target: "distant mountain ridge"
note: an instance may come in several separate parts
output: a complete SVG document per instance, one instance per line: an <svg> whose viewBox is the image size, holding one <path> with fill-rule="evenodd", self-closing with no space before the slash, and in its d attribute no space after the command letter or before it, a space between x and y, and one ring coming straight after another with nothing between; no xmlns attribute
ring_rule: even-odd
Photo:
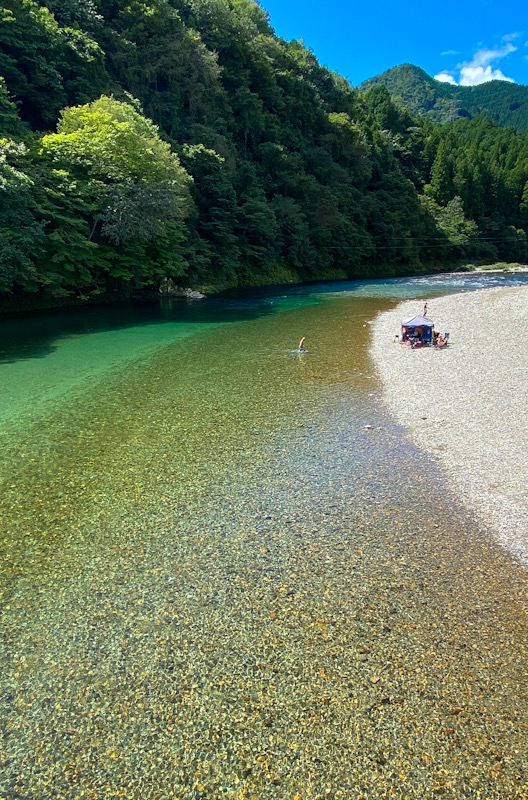
<svg viewBox="0 0 528 800"><path fill-rule="evenodd" d="M420 68L408 63L390 69L364 82L359 88L365 90L372 86L380 84L385 85L392 96L397 99L413 113L428 117L437 122L444 123L462 117L472 118L478 115L489 117L504 127L512 127L519 132L528 131L528 86L515 84L505 81L493 81L470 87L453 85L436 80Z"/></svg>

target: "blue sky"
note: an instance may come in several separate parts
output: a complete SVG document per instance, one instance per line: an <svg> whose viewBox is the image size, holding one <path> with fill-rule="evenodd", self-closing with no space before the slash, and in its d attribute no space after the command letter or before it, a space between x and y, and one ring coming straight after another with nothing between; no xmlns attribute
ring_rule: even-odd
<svg viewBox="0 0 528 800"><path fill-rule="evenodd" d="M456 2L448 0L439 5L416 0L361 0L357 3L341 0L261 0L261 5L269 12L276 35L286 39L303 39L306 46L311 48L320 62L348 78L353 85L399 64L407 62L415 64L439 79L462 85L475 85L494 78L507 79L520 84L528 84L528 8L525 0L468 0Z"/></svg>

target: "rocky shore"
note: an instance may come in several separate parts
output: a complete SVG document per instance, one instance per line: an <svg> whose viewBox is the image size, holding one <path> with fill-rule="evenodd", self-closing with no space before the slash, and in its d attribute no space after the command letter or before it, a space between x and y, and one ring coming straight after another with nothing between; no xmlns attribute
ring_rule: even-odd
<svg viewBox="0 0 528 800"><path fill-rule="evenodd" d="M372 355L383 383L384 400L390 411L409 432L416 444L444 467L446 485L452 487L481 524L528 567L528 417L527 409L528 379L526 367L528 359L528 287L485 290L433 299L428 302L428 315L434 320L436 330L450 332L450 345L444 351L431 348L411 349L394 341L402 320L422 312L422 302L417 300L402 303L394 310L383 314L374 321Z"/></svg>

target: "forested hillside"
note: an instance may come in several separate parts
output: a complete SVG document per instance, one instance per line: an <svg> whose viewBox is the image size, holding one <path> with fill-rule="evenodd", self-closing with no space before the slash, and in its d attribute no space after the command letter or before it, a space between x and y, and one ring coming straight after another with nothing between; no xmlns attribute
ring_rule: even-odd
<svg viewBox="0 0 528 800"><path fill-rule="evenodd" d="M512 127L519 132L528 131L528 87L505 81L491 81L475 86L457 86L435 80L423 70L411 64L402 64L364 82L360 88L364 90L376 85L385 85L391 96L402 102L411 113L427 117L435 122L446 123L461 117L487 116L504 127Z"/></svg>
<svg viewBox="0 0 528 800"><path fill-rule="evenodd" d="M0 14L0 303L5 308L124 297L144 286L156 288L165 275L186 286L207 289L341 277L377 276L446 268L462 259L525 260L528 219L528 139L487 120L464 120L439 128L397 107L381 85L359 94L341 77L319 65L314 55L300 43L277 39L262 7L248 0L48 0L47 5L30 0L6 0Z"/></svg>

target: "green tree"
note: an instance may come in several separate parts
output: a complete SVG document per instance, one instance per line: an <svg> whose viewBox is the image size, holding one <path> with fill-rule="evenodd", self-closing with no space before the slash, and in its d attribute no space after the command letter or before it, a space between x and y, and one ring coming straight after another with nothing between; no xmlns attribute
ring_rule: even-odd
<svg viewBox="0 0 528 800"><path fill-rule="evenodd" d="M7 139L0 139L0 292L12 292L17 285L26 291L34 291L39 286L35 260L42 251L44 236L42 222L38 220L33 199L34 180L27 173L28 165L28 155L26 145Z"/></svg>
<svg viewBox="0 0 528 800"><path fill-rule="evenodd" d="M235 227L237 223L237 210L236 195L228 166L223 158L214 151L200 145L185 145L182 154L183 163L193 180L193 198L195 202L195 213L191 214L189 221L191 229L189 254L188 259L191 264L191 273L198 279L203 279L206 273L216 276L219 285L238 285L237 270L240 254Z"/></svg>
<svg viewBox="0 0 528 800"><path fill-rule="evenodd" d="M89 181L89 192L100 202L101 210L95 217L94 226L99 219L103 222L101 234L117 245L135 238L150 239L162 231L166 222L182 220L189 206L189 177L168 144L160 139L157 128L130 105L104 96L89 105L67 109L63 112L57 134L43 136L40 153L52 164L68 168L73 175L84 177Z"/></svg>
<svg viewBox="0 0 528 800"><path fill-rule="evenodd" d="M4 78L9 91L19 104L21 118L37 129L48 129L55 125L60 109L68 103L86 102L100 94L107 80L103 60L103 51L90 35L77 27L62 28L47 7L41 7L32 0L5 0L0 11L0 73Z"/></svg>
<svg viewBox="0 0 528 800"><path fill-rule="evenodd" d="M432 166L430 183L425 188L426 193L430 195L439 205L446 205L453 197L454 191L449 162L445 144L442 140L439 146Z"/></svg>
<svg viewBox="0 0 528 800"><path fill-rule="evenodd" d="M478 226L474 221L466 218L461 198L457 195L443 207L439 205L430 198L425 197L423 200L427 209L433 216L440 230L451 244L459 246L468 246L474 240L478 233Z"/></svg>
<svg viewBox="0 0 528 800"><path fill-rule="evenodd" d="M152 279L165 273L161 255L167 252L167 239L174 239L179 253L184 232L184 218L190 207L189 177L168 144L162 141L155 126L130 105L105 97L88 105L64 110L57 133L43 136L40 147L46 200L42 207L49 218L47 243L52 263L61 265L60 276L74 275L80 264L86 266L86 271L72 281L74 285L88 286L92 278L94 291L102 291L105 273L116 280L134 285L142 283L149 275ZM172 257L170 265L180 275L182 267ZM147 241L154 243L146 250ZM162 247L158 253L156 242Z"/></svg>
<svg viewBox="0 0 528 800"><path fill-rule="evenodd" d="M28 134L28 130L26 125L20 119L16 105L11 100L4 79L0 76L0 135L12 138L22 138Z"/></svg>
<svg viewBox="0 0 528 800"><path fill-rule="evenodd" d="M522 225L524 229L528 229L528 180L523 189L521 200L519 206L519 214Z"/></svg>

